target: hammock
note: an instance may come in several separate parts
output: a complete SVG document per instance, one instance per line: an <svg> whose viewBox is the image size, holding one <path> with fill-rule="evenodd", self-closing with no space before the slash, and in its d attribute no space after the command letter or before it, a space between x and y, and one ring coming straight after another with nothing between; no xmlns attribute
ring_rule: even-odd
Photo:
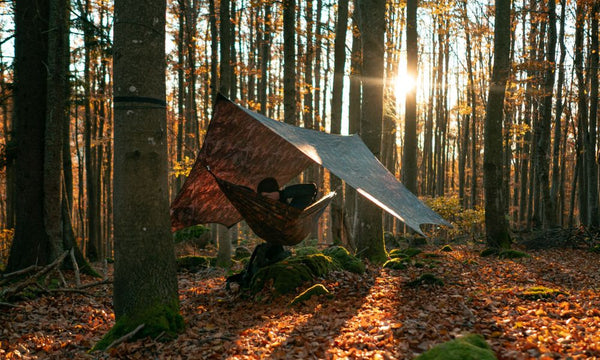
<svg viewBox="0 0 600 360"><path fill-rule="evenodd" d="M248 187L237 185L219 178L213 175L221 190L246 221L249 226L256 235L270 243L290 246L298 244L307 237L315 226L319 218L337 193L331 192L304 209L295 208L284 203L261 196Z"/></svg>

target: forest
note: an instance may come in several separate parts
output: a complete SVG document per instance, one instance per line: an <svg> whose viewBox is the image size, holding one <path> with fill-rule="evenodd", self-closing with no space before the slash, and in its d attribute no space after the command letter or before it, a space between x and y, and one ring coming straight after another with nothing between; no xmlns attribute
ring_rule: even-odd
<svg viewBox="0 0 600 360"><path fill-rule="evenodd" d="M600 0L433 1L425 0L146 0L7 0L0 4L0 359L79 358L234 358L522 359L600 359L600 296L598 282L600 243L598 111ZM262 259L260 249L271 243L248 222L201 223L181 229L174 223L175 205L205 159L205 136L215 130L220 96L252 113L293 126L329 134L358 135L387 172L450 225L426 224L416 229L408 220L413 213L397 213L335 175L327 166L306 165L291 183L315 183L320 194L336 193L308 237L281 250L276 260ZM238 138L227 146L247 149L250 139ZM285 156L282 152L260 155L276 160ZM252 141L260 152L261 138Z"/></svg>

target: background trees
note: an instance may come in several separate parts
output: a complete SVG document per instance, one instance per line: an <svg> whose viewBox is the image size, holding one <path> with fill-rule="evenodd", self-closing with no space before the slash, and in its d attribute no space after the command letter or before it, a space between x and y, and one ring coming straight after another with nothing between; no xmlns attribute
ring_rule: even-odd
<svg viewBox="0 0 600 360"><path fill-rule="evenodd" d="M348 18L344 19L344 2L317 0L311 2L168 0L166 61L167 61L167 133L171 198L190 167L212 112L212 99L221 85L227 83L231 97L243 105L277 119L291 121L292 116L299 125L341 133L362 132L358 118L373 68L361 52L364 28L355 25L360 16L358 2L348 2ZM537 227L597 225L597 3L587 0L553 2L514 1L509 36L513 43L509 51L509 77L503 107L502 132L491 135L502 139L502 171L504 180L500 190L505 201L502 211L513 229L529 230ZM494 7L482 2L421 2L415 8L418 50L413 47L412 23L414 2L388 0L386 13L377 15L375 22L387 25L383 38L383 71L375 75L383 87L383 114L386 124L379 133L384 143L385 165L398 175L415 171L415 191L424 197L458 197L465 208L479 209L483 205L484 115L492 75L493 36L497 24ZM112 3L106 0L72 0L68 26L70 30L67 124L64 124L62 142L65 206L73 225L74 237L89 259L100 260L113 256L112 202L113 116L111 27L113 23ZM40 136L45 119L38 118L47 87L25 86L30 77L36 85L48 80L48 69L23 64L23 51L31 51L30 62L50 64L44 39L32 37L48 24L47 3L25 0L14 4L0 3L0 140L4 164L0 187L0 220L7 240L15 227L15 247L27 233L41 230L43 210L23 202L42 204L39 175L46 160ZM355 232L354 192L343 190L348 232ZM417 58L414 120L405 68ZM344 221L331 222L328 213L317 236L329 242ZM324 192L336 184L331 185L327 171L314 176ZM20 138L21 126L28 126L26 132L43 125L39 134ZM399 221L385 220L385 231L400 231ZM5 262L10 241L0 247ZM23 34L18 29L24 24L33 31ZM43 14L43 21L24 10ZM27 262L43 260L34 254ZM413 171L410 159L416 159Z"/></svg>

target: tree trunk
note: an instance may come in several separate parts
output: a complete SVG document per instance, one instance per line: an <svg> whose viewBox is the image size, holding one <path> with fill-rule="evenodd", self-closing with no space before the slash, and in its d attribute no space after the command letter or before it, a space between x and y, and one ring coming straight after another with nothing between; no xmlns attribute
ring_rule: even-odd
<svg viewBox="0 0 600 360"><path fill-rule="evenodd" d="M589 133L587 142L589 143L586 150L586 159L588 170L588 206L589 210L588 217L588 225L597 229L600 225L600 218L598 192L598 168L596 156L596 147L598 107L598 97L599 85L598 74L599 58L598 29L599 25L598 18L600 14L600 1L595 1L592 6L592 10L590 14L591 21L590 34L591 39L590 44L589 57L590 69L589 74L590 80Z"/></svg>
<svg viewBox="0 0 600 360"><path fill-rule="evenodd" d="M138 333L140 337L150 336L154 337L165 332L169 337L183 330L183 320L179 313L179 305L174 250L170 229L168 189L168 159L166 125L165 78L166 62L164 54L165 42L165 22L166 4L164 0L153 0L142 3L134 0L115 0L115 7L114 56L114 156L114 233L115 243L114 304L116 323L112 330L96 347L103 348L122 335L131 331L141 324L145 324L144 329Z"/></svg>
<svg viewBox="0 0 600 360"><path fill-rule="evenodd" d="M386 5L384 0L370 1L358 0L359 26L362 44L363 64L363 90L360 134L365 143L375 156L380 157L381 137L383 114L383 86L384 64L384 46ZM375 262L383 262L386 258L385 244L383 239L382 218L381 209L361 195L358 202L359 220L356 237L358 254Z"/></svg>
<svg viewBox="0 0 600 360"><path fill-rule="evenodd" d="M46 90L48 50L47 36L48 28L49 2L42 0L24 0L15 2L15 84L18 84L14 92L15 121L14 128L16 144L15 161L16 188L18 196L15 200L16 223L14 237L5 271L9 272L21 269L31 265L44 265L50 262L51 245L44 227L44 144L47 94Z"/></svg>
<svg viewBox="0 0 600 360"><path fill-rule="evenodd" d="M295 0L283 0L283 22L284 54L284 77L283 81L284 85L284 121L288 124L296 125L297 121L296 106L296 66L295 37L296 33L295 28L296 21L295 12L296 5Z"/></svg>
<svg viewBox="0 0 600 360"><path fill-rule="evenodd" d="M510 247L510 236L508 232L508 225L505 217L503 200L501 192L503 180L502 135L502 128L503 108L506 85L510 69L509 57L510 43L510 0L496 0L494 42L494 63L486 111L484 141L484 174L485 208L486 242L489 247L498 248L505 248Z"/></svg>
<svg viewBox="0 0 600 360"><path fill-rule="evenodd" d="M416 85L406 93L405 106L405 126L403 156L402 167L402 181L408 190L417 195L417 134L416 129L417 113L416 94L417 92ZM407 26L406 30L407 36L407 66L406 73L414 78L416 82L418 71L417 67L418 61L418 50L417 11L417 0L407 0L407 11L406 16ZM372 19L375 21L383 21L379 20Z"/></svg>
<svg viewBox="0 0 600 360"><path fill-rule="evenodd" d="M589 225L588 189L589 179L587 160L588 158L587 153L592 150L590 146L588 126L588 116L587 89L585 79L585 71L583 61L583 52L584 30L586 5L584 0L578 0L576 12L575 47L575 54L574 65L576 70L576 74L578 87L577 101L578 115L578 133L577 140L581 145L583 149L583 154L578 152L578 155L581 159L579 182L579 209L580 221L585 225Z"/></svg>
<svg viewBox="0 0 600 360"><path fill-rule="evenodd" d="M220 10L219 14L220 22L220 72L219 91L226 96L229 97L231 88L231 65L230 61L232 38L231 39L230 0L220 0Z"/></svg>
<svg viewBox="0 0 600 360"><path fill-rule="evenodd" d="M555 80L555 57L557 37L556 34L556 17L555 0L548 0L548 37L546 53L547 58L544 79L541 117L536 127L537 139L536 163L535 167L543 205L543 227L545 228L557 226L556 219L555 204L550 195L549 171L550 131L550 126L552 114L553 89Z"/></svg>
<svg viewBox="0 0 600 360"><path fill-rule="evenodd" d="M345 47L346 41L346 32L348 24L348 0L341 0L338 6L338 15L336 27L336 33L334 49L334 75L331 104L331 128L330 132L334 134L341 134L341 129L342 101L343 95L343 87L346 57ZM343 205L343 196L336 196L331 205L331 225L333 240L334 244L342 244L347 243L347 239L343 239L345 234L343 227L344 222ZM342 182L337 176L332 175L330 178L330 189L335 190L341 186ZM342 191L339 191L339 195L342 195Z"/></svg>
<svg viewBox="0 0 600 360"><path fill-rule="evenodd" d="M559 38L560 50L561 54L558 66L559 71L558 76L556 98L554 128L554 138L552 154L552 183L550 193L550 197L555 204L555 211L557 215L557 225L563 225L563 214L562 210L564 205L565 199L561 195L560 189L564 186L561 181L561 169L559 166L559 160L561 157L560 147L562 135L562 126L561 119L563 112L563 97L562 93L565 76L565 68L564 64L566 55L566 48L564 39L565 35L565 24L566 0L561 0L561 8Z"/></svg>

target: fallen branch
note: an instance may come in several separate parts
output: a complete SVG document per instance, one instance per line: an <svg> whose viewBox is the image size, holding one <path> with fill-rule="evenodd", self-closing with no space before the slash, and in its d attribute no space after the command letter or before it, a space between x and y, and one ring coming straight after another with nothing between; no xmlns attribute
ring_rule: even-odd
<svg viewBox="0 0 600 360"><path fill-rule="evenodd" d="M18 308L22 307L22 306L14 304L4 302L0 302L0 306L15 308Z"/></svg>
<svg viewBox="0 0 600 360"><path fill-rule="evenodd" d="M109 284L113 282L111 281L113 280L107 279L100 281L83 285L82 285L78 288L81 290L97 286L105 284Z"/></svg>
<svg viewBox="0 0 600 360"><path fill-rule="evenodd" d="M105 350L106 351L113 347L115 347L120 344L128 340L136 335L140 330L144 328L145 324L141 324L135 329L129 333L117 339L107 346Z"/></svg>
<svg viewBox="0 0 600 360"><path fill-rule="evenodd" d="M74 250L74 246L70 251L70 258L72 262L75 274L76 286L78 289L81 285L81 283L79 267L75 257Z"/></svg>
<svg viewBox="0 0 600 360"><path fill-rule="evenodd" d="M32 265L28 267L11 273L5 274L0 274L0 286L1 286L10 281L9 279L15 277L19 275L26 274L37 270L41 268L40 267L36 265Z"/></svg>
<svg viewBox="0 0 600 360"><path fill-rule="evenodd" d="M15 295L28 286L34 284L41 277L47 274L53 270L61 264L67 255L69 251L65 251L65 252L51 263L43 268L34 275L21 282L17 284L11 288L6 289L4 292L0 293L0 298L4 298L7 299Z"/></svg>

